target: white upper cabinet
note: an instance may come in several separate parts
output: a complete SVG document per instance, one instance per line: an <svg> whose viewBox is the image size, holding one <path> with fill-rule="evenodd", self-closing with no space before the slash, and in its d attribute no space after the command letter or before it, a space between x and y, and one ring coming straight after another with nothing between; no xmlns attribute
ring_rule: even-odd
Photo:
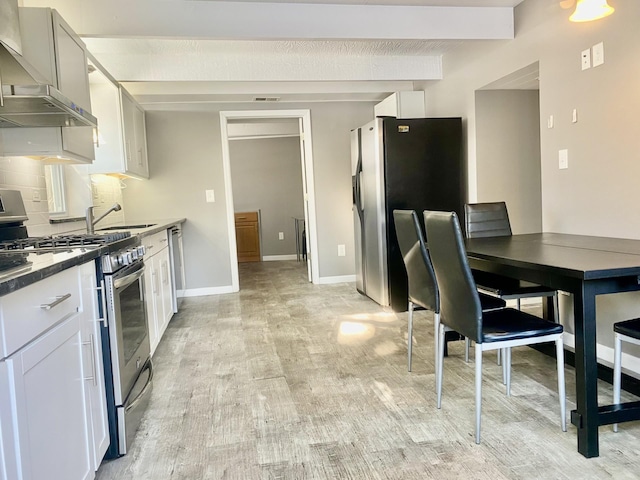
<svg viewBox="0 0 640 480"><path fill-rule="evenodd" d="M19 8L22 40L22 52L25 59L43 75L48 82L86 111L91 112L91 104L85 45L56 11L48 8ZM6 128L2 131L4 142L5 155L47 156L50 162L90 163L94 158L93 127L40 127L38 128Z"/></svg>
<svg viewBox="0 0 640 480"><path fill-rule="evenodd" d="M90 173L110 174L115 173L141 178L149 178L146 148L146 139L144 119L144 112L130 96L96 60L89 55L89 62L92 67L89 76L92 112L98 119L98 141L95 147L95 162L89 167Z"/></svg>
<svg viewBox="0 0 640 480"><path fill-rule="evenodd" d="M128 93L123 87L120 87L122 103L122 108L124 123L124 133L127 173L136 176L145 178L149 178L146 137L146 128L144 112L142 108Z"/></svg>

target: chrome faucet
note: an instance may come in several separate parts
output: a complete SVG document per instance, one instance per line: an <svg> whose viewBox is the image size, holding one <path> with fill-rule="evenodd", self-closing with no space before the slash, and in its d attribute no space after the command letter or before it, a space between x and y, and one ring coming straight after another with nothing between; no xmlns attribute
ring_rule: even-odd
<svg viewBox="0 0 640 480"><path fill-rule="evenodd" d="M115 203L109 210L96 219L95 220L93 216L93 212L94 206L89 206L86 211L86 228L88 234L94 234L94 226L101 220L113 211L117 211L121 210L121 204Z"/></svg>

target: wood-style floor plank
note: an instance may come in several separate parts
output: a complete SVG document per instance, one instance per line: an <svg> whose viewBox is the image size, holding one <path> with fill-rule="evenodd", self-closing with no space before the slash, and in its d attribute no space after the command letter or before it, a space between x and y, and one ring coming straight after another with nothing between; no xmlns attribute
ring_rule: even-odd
<svg viewBox="0 0 640 480"><path fill-rule="evenodd" d="M513 350L512 397L506 397L495 355L487 354L484 362L482 444L474 444L473 362L465 363L462 342L452 343L445 363L442 410L435 407L432 315L426 311L415 313L413 372L406 372L406 314L394 314L357 293L353 284L313 285L306 281L306 264L295 262L266 262L240 265L241 292L234 294L184 299L181 311L173 318L154 357L155 373L152 399L129 455L103 463L97 474L98 480L205 480L444 479L619 479L640 477L640 423L623 424L616 435L608 426L600 429L600 458L586 459L577 453L575 428L569 424L566 434L560 429L554 360L526 347ZM566 368L568 411L575 407L574 369ZM600 383L600 398L603 403L611 401L611 385Z"/></svg>

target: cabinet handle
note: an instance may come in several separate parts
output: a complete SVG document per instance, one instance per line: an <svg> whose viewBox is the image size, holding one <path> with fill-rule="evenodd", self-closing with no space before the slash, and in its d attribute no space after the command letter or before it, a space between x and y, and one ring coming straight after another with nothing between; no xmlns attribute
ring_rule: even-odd
<svg viewBox="0 0 640 480"><path fill-rule="evenodd" d="M153 294L156 294L157 292L157 276L155 271L152 271L152 280L153 290Z"/></svg>
<svg viewBox="0 0 640 480"><path fill-rule="evenodd" d="M92 370L92 376L83 378L86 381L93 381L94 386L97 386L97 376L95 358L94 335L90 333L90 340L82 343L84 345L90 345L91 354Z"/></svg>
<svg viewBox="0 0 640 480"><path fill-rule="evenodd" d="M238 218L236 219L243 220L247 218L248 217L243 216L239 216L235 218Z"/></svg>
<svg viewBox="0 0 640 480"><path fill-rule="evenodd" d="M49 310L60 304L71 297L71 293L69 293L64 295L56 297L56 300L48 304L41 304L40 308L48 311Z"/></svg>
<svg viewBox="0 0 640 480"><path fill-rule="evenodd" d="M2 90L2 82L1 71L0 74L0 107L4 107L4 98Z"/></svg>
<svg viewBox="0 0 640 480"><path fill-rule="evenodd" d="M168 277L167 264L168 263L164 262L162 264L162 272L163 278L162 283L166 285L168 282Z"/></svg>
<svg viewBox="0 0 640 480"><path fill-rule="evenodd" d="M103 317L98 321L102 321L105 328L108 326L107 319L107 312L106 293L106 289L104 280L101 280L101 286L95 289L101 291L101 299Z"/></svg>

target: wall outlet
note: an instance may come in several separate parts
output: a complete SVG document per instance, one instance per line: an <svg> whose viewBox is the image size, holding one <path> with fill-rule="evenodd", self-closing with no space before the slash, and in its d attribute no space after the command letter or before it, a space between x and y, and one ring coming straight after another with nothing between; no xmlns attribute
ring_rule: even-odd
<svg viewBox="0 0 640 480"><path fill-rule="evenodd" d="M215 196L214 191L213 189L209 189L205 191L206 193L206 202L210 203L214 203L215 201Z"/></svg>
<svg viewBox="0 0 640 480"><path fill-rule="evenodd" d="M568 150L566 149L561 149L563 150L559 150L559 157L558 155L559 163L559 169L568 169Z"/></svg>
<svg viewBox="0 0 640 480"><path fill-rule="evenodd" d="M339 244L338 247L338 256L342 257L346 256L346 248L344 244Z"/></svg>
<svg viewBox="0 0 640 480"><path fill-rule="evenodd" d="M547 125L548 129L552 129L554 126L554 119L553 115L549 115L548 119L547 120Z"/></svg>
<svg viewBox="0 0 640 480"><path fill-rule="evenodd" d="M585 70L591 68L591 49L588 49L581 52L581 62L582 70Z"/></svg>
<svg viewBox="0 0 640 480"><path fill-rule="evenodd" d="M32 201L35 202L40 202L41 200L40 190L34 189L32 192Z"/></svg>
<svg viewBox="0 0 640 480"><path fill-rule="evenodd" d="M284 232L279 232L278 235L279 240L284 240Z"/></svg>
<svg viewBox="0 0 640 480"><path fill-rule="evenodd" d="M603 64L604 64L604 46L603 42L600 42L592 47L592 51L593 59L592 58L593 67L599 66Z"/></svg>

